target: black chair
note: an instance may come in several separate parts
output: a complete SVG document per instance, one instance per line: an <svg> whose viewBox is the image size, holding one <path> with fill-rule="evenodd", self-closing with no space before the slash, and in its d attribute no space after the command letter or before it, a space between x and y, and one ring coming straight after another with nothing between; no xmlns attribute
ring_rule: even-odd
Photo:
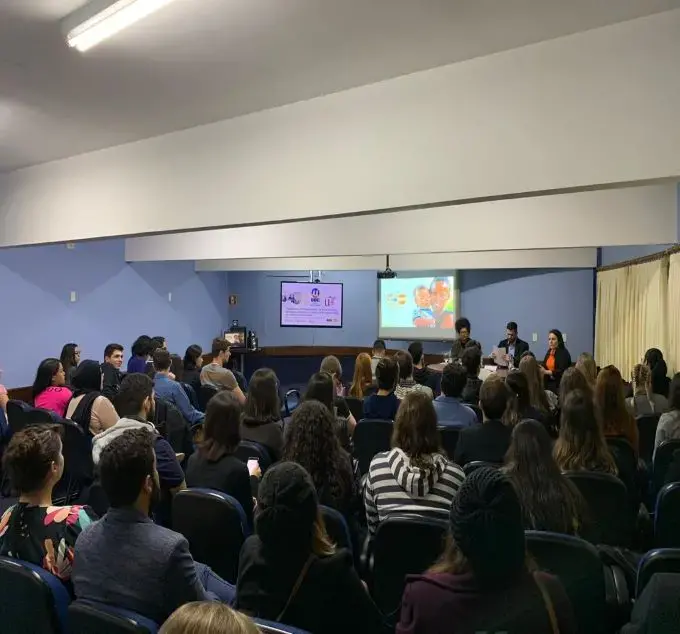
<svg viewBox="0 0 680 634"><path fill-rule="evenodd" d="M51 420L62 428L62 451L64 459L64 472L61 479L57 484L53 492L53 501L55 505L69 504L78 498L83 490L94 481L94 466L92 456L92 447L91 440L79 425L69 420L53 416Z"/></svg>
<svg viewBox="0 0 680 634"><path fill-rule="evenodd" d="M271 465L273 461L268 449L262 444L252 441L242 440L237 447L234 455L240 460L245 463L252 458L258 459L260 468L263 474Z"/></svg>
<svg viewBox="0 0 680 634"><path fill-rule="evenodd" d="M463 466L463 470L466 476L469 476L472 472L481 467L486 467L499 468L503 465L499 463L492 463L484 461L470 461Z"/></svg>
<svg viewBox="0 0 680 634"><path fill-rule="evenodd" d="M186 459L194 452L193 433L193 428L180 411L173 403L156 395L155 400L155 412L154 425L161 434L168 442L176 453L183 453ZM197 427L200 427L200 422Z"/></svg>
<svg viewBox="0 0 680 634"><path fill-rule="evenodd" d="M670 548L666 549L657 549L647 552L639 562L636 586L636 597L639 597L646 585L654 574L660 572L680 574L680 549Z"/></svg>
<svg viewBox="0 0 680 634"><path fill-rule="evenodd" d="M467 406L474 411L477 417L479 423L483 423L483 414L479 406L467 403L466 404Z"/></svg>
<svg viewBox="0 0 680 634"><path fill-rule="evenodd" d="M353 555L353 548L351 536L349 528L344 516L337 510L328 506L320 505L320 509L328 535L338 548L347 548Z"/></svg>
<svg viewBox="0 0 680 634"><path fill-rule="evenodd" d="M172 528L183 535L188 540L191 553L194 559L209 566L220 576L231 583L236 582L240 549L250 532L245 513L239 502L232 497L222 492L210 489L197 488L177 492L173 500L172 511Z"/></svg>
<svg viewBox="0 0 680 634"><path fill-rule="evenodd" d="M9 427L12 433L16 433L29 424L29 413L33 408L25 402L17 400L9 400L6 407L7 421Z"/></svg>
<svg viewBox="0 0 680 634"><path fill-rule="evenodd" d="M654 524L654 542L657 547L662 548L680 548L680 483L671 483L662 488L657 497Z"/></svg>
<svg viewBox="0 0 680 634"><path fill-rule="evenodd" d="M376 454L389 450L391 445L391 440L393 429L393 422L389 421L373 419L361 419L355 428L353 437L354 451L353 449L354 456L358 461L361 474L367 473L372 459Z"/></svg>
<svg viewBox="0 0 680 634"><path fill-rule="evenodd" d="M662 442L656 450L653 461L653 468L652 485L654 493L658 492L664 485L667 471L669 466L673 460L673 455L676 450L680 449L680 439L673 439Z"/></svg>
<svg viewBox="0 0 680 634"><path fill-rule="evenodd" d="M371 545L371 593L376 604L386 617L393 622L398 615L407 575L424 573L438 559L444 547L444 540L449 528L449 521L426 519L416 516L410 517L388 517L379 524Z"/></svg>
<svg viewBox="0 0 680 634"><path fill-rule="evenodd" d="M592 634L603 634L608 631L608 614L606 602L605 569L596 549L592 544L575 537L548 532L526 531L527 549L541 570L551 573L558 577L562 583L571 603L577 624L577 631Z"/></svg>
<svg viewBox="0 0 680 634"><path fill-rule="evenodd" d="M158 630L158 625L146 617L130 611L104 604L92 604L75 601L68 608L70 631L79 634L155 634Z"/></svg>
<svg viewBox="0 0 680 634"><path fill-rule="evenodd" d="M199 409L205 413L209 400L218 393L218 389L212 385L206 384L202 384L199 391L198 395Z"/></svg>
<svg viewBox="0 0 680 634"><path fill-rule="evenodd" d="M38 566L15 559L0 557L0 631L9 634L39 634L68 634L67 623L67 609L70 602L70 597L64 584L57 578Z"/></svg>
<svg viewBox="0 0 680 634"><path fill-rule="evenodd" d="M659 414L652 414L637 417L636 421L638 429L639 441L639 456L647 465L651 465L653 456L656 431L660 416Z"/></svg>
<svg viewBox="0 0 680 634"><path fill-rule="evenodd" d="M200 407L198 396L193 386L187 383L181 382L180 384L182 388L186 394L191 404L194 408L199 409Z"/></svg>
<svg viewBox="0 0 680 634"><path fill-rule="evenodd" d="M363 414L363 400L355 397L348 397L350 396L344 398L351 413L356 421L362 420Z"/></svg>
<svg viewBox="0 0 680 634"><path fill-rule="evenodd" d="M630 510L629 493L623 482L613 475L605 473L581 471L583 472L569 472L565 474L579 490L586 501L588 506L588 517L589 541L599 544L627 547L631 545L634 529L634 519L631 515Z"/></svg>
<svg viewBox="0 0 680 634"><path fill-rule="evenodd" d="M110 504L107 495L100 482L95 481L89 488L85 496L84 495L85 504L91 507L97 515L98 517L102 517L108 511Z"/></svg>
<svg viewBox="0 0 680 634"><path fill-rule="evenodd" d="M444 426L440 426L439 430L442 442L442 446L451 461L454 459L454 455L460 432L460 429L454 427Z"/></svg>
<svg viewBox="0 0 680 634"><path fill-rule="evenodd" d="M264 634L308 634L306 631L287 625L253 617L253 621L257 624L259 630Z"/></svg>

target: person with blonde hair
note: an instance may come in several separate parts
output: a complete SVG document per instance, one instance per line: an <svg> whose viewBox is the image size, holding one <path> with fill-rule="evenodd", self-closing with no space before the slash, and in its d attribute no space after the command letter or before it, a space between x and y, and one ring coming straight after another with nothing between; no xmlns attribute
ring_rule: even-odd
<svg viewBox="0 0 680 634"><path fill-rule="evenodd" d="M326 533L314 483L305 469L296 462L280 462L266 471L259 488L259 498L255 521L255 533L246 540L241 550L237 585L236 608L251 616L287 624L317 634L373 634L381 629L381 614L369 596L354 568L352 557L348 550L336 548Z"/></svg>
<svg viewBox="0 0 680 634"><path fill-rule="evenodd" d="M652 376L651 369L645 364L636 364L633 369L631 376L632 380L633 396L626 399L626 404L629 410L635 417L665 413L669 409L668 399L664 396L653 392L652 387Z"/></svg>
<svg viewBox="0 0 680 634"><path fill-rule="evenodd" d="M520 360L518 368L527 378L529 386L530 402L533 407L547 413L556 409L557 405L557 398L554 393L544 389L543 384L543 378L540 367L535 357L530 353L525 353Z"/></svg>
<svg viewBox="0 0 680 634"><path fill-rule="evenodd" d="M363 400L365 396L375 391L375 387L373 383L373 374L371 364L371 356L367 353L361 353L356 357L353 380L348 393L349 396Z"/></svg>
<svg viewBox="0 0 680 634"><path fill-rule="evenodd" d="M248 616L234 610L223 603L203 601L187 603L175 610L161 628L158 634L260 634L259 628Z"/></svg>
<svg viewBox="0 0 680 634"><path fill-rule="evenodd" d="M598 372L596 363L592 355L584 352L580 354L576 362L575 367L584 375L592 389L594 389Z"/></svg>

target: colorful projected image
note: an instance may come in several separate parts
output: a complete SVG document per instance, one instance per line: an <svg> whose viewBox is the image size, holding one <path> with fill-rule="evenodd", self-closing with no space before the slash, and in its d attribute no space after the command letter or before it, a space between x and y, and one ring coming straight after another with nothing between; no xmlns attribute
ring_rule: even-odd
<svg viewBox="0 0 680 634"><path fill-rule="evenodd" d="M447 277L427 277L383 280L381 286L381 328L434 328L448 330L453 330L455 321L455 306L454 283L453 276Z"/></svg>

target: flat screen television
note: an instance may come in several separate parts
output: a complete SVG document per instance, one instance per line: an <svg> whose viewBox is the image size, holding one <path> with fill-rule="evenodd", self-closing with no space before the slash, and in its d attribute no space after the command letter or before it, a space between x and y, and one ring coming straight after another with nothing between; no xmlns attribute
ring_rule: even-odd
<svg viewBox="0 0 680 634"><path fill-rule="evenodd" d="M343 324L343 283L290 282L282 280L280 298L280 326L286 327L337 328L341 328Z"/></svg>

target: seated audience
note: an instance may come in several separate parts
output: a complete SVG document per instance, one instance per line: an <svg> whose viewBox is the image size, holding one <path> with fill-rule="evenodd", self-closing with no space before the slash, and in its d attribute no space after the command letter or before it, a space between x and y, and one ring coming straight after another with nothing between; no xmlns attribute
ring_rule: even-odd
<svg viewBox="0 0 680 634"><path fill-rule="evenodd" d="M161 492L161 502L156 509L156 518L159 523L167 524L170 520L171 508L171 498L174 493L185 488L184 474L174 450L167 440L160 435L152 422L155 417L155 405L152 379L144 374L134 373L125 376L114 404L120 418L115 425L96 435L92 440L93 461L96 466L99 462L101 453L107 445L127 431L133 429L143 429L153 434L157 470L160 478Z"/></svg>
<svg viewBox="0 0 680 634"><path fill-rule="evenodd" d="M33 399L35 407L47 410L54 412L61 417L65 416L67 406L72 397L72 391L67 387L65 387L65 374L61 362L55 358L49 358L42 361L39 366L36 375L33 386Z"/></svg>
<svg viewBox="0 0 680 634"><path fill-rule="evenodd" d="M563 472L574 471L593 471L609 473L614 475L618 473L616 465L604 438L603 431L598 419L599 414L594 403L591 393L580 390L572 390L561 404L561 422L559 436L555 444L553 451L556 463Z"/></svg>
<svg viewBox="0 0 680 634"><path fill-rule="evenodd" d="M466 349L476 348L478 351L481 359L481 344L477 341L470 338L471 330L470 322L466 317L461 317L455 321L455 329L458 336L452 345L451 354L453 360L461 360Z"/></svg>
<svg viewBox="0 0 680 634"><path fill-rule="evenodd" d="M543 363L543 372L545 379L546 388L557 394L559 390L560 381L565 370L570 367L572 362L570 354L565 346L562 334L558 329L553 329L549 331L548 342L548 349L545 355Z"/></svg>
<svg viewBox="0 0 680 634"><path fill-rule="evenodd" d="M363 413L363 418L368 419L394 420L400 403L394 391L399 377L399 367L396 361L391 358L385 357L380 360L375 371L377 387L377 392L369 396L364 400Z"/></svg>
<svg viewBox="0 0 680 634"><path fill-rule="evenodd" d="M432 399L435 397L430 387L416 383L413 377L413 361L409 352L400 350L395 353L394 358L399 367L399 381L395 389L396 398L403 399L409 392L420 392L424 393Z"/></svg>
<svg viewBox="0 0 680 634"><path fill-rule="evenodd" d="M670 385L669 400L669 411L661 415L656 431L654 446L656 450L661 443L667 440L676 439L680 438L680 373L676 373L673 378Z"/></svg>
<svg viewBox="0 0 680 634"><path fill-rule="evenodd" d="M49 425L38 425L27 427L13 435L3 457L4 468L13 486L19 493L18 503L8 508L0 519L0 555L24 560L41 567L66 582L70 579L76 540L83 529L97 517L87 506L52 506L52 490L62 477L64 465L59 427Z"/></svg>
<svg viewBox="0 0 680 634"><path fill-rule="evenodd" d="M119 419L118 415L110 400L100 394L103 382L103 374L100 364L94 360L84 360L80 364L72 378L72 385L74 389L73 396L66 409L66 417L79 425L86 433L93 436L113 426Z"/></svg>
<svg viewBox="0 0 680 634"><path fill-rule="evenodd" d="M183 361L183 381L193 387L197 394L201 386L200 375L203 362L203 352L201 347L196 344L192 344L186 349Z"/></svg>
<svg viewBox="0 0 680 634"><path fill-rule="evenodd" d="M417 341L411 343L408 347L408 351L412 358L413 364L413 379L419 384L428 387L435 393L438 391L438 378L437 373L426 367L425 357L422 342Z"/></svg>
<svg viewBox="0 0 680 634"><path fill-rule="evenodd" d="M373 535L381 522L391 515L415 514L419 516L434 518L447 518L454 497L465 477L459 466L448 459L441 446L441 439L437 427L437 419L433 404L425 393L413 392L405 396L398 411L394 426L391 451L376 454L371 462L365 486L364 497L369 533Z"/></svg>
<svg viewBox="0 0 680 634"><path fill-rule="evenodd" d="M154 342L155 348L156 350L160 348L160 349L167 350L167 341L165 337L163 336L153 336L155 337L151 337L153 344Z"/></svg>
<svg viewBox="0 0 680 634"><path fill-rule="evenodd" d="M461 363L467 374L467 381L462 395L463 401L470 404L477 405L479 401L479 392L483 381L479 378L479 373L481 369L481 350L475 345L464 350L460 359Z"/></svg>
<svg viewBox="0 0 680 634"><path fill-rule="evenodd" d="M235 452L241 440L241 420L242 408L233 395L227 392L222 392L213 397L208 404L205 418L203 439L198 447L198 451L190 456L186 472L186 482L189 487L201 487L219 490L235 498L241 505L247 517L249 526L253 525L253 503L250 474L246 464L235 456Z"/></svg>
<svg viewBox="0 0 680 634"><path fill-rule="evenodd" d="M358 498L359 487L355 481L351 457L342 447L335 432L335 421L327 407L316 401L306 401L296 408L287 427L283 460L298 463L308 472L315 486L319 503L334 508L344 515L349 521L360 505Z"/></svg>
<svg viewBox="0 0 680 634"><path fill-rule="evenodd" d="M155 344L148 335L141 335L134 342L131 349L131 355L128 361L127 368L127 373L146 373L147 369L147 365L150 360L150 356L155 348Z"/></svg>
<svg viewBox="0 0 680 634"><path fill-rule="evenodd" d="M350 439L353 434L356 423L353 416L346 417L340 413L335 395L335 390L332 376L325 372L318 372L311 377L304 395L304 401L318 401L324 405L336 419L335 429L341 444L345 449L349 451L351 447L351 443Z"/></svg>
<svg viewBox="0 0 680 634"><path fill-rule="evenodd" d="M191 602L180 607L165 621L158 634L261 634L260 630L252 619L222 603L216 602Z"/></svg>
<svg viewBox="0 0 680 634"><path fill-rule="evenodd" d="M506 364L510 367L518 368L520 360L523 354L529 351L529 344L518 337L518 327L516 322L511 321L506 324L506 338L500 341L498 345L499 350L506 350L504 355Z"/></svg>
<svg viewBox="0 0 680 634"><path fill-rule="evenodd" d="M170 360L171 364L170 366L169 377L179 383L185 383L184 379L183 360L181 356L177 354L170 354Z"/></svg>
<svg viewBox="0 0 680 634"><path fill-rule="evenodd" d="M441 381L441 395L435 398L434 403L438 424L442 426L448 426L460 428L469 427L478 423L477 414L462 401L462 394L467 382L467 372L463 367L457 364L447 364L443 369Z"/></svg>
<svg viewBox="0 0 680 634"><path fill-rule="evenodd" d="M544 389L542 372L541 368L532 353L528 352L523 354L520 360L518 369L526 376L528 382L530 395L530 402L532 406L542 412L548 413L553 411L557 408L558 402L557 396L552 392Z"/></svg>
<svg viewBox="0 0 680 634"><path fill-rule="evenodd" d="M578 358L575 365L576 369L582 372L591 388L594 392L598 372L596 363L592 355L588 353L581 353Z"/></svg>
<svg viewBox="0 0 680 634"><path fill-rule="evenodd" d="M512 394L502 379L496 375L492 375L483 382L480 392L479 403L483 416L483 424L471 426L461 431L455 450L455 462L462 466L472 461L482 461L499 465L503 463L504 457L510 445L511 428L505 425L502 421L504 415Z"/></svg>
<svg viewBox="0 0 680 634"><path fill-rule="evenodd" d="M201 383L211 385L219 390L225 390L233 392L239 402L245 404L246 398L237 381L232 371L224 367L224 365L230 357L230 343L224 339L215 338L212 343L212 362L201 367L200 378Z"/></svg>
<svg viewBox="0 0 680 634"><path fill-rule="evenodd" d="M651 348L646 351L643 362L651 369L651 375L652 389L653 393L668 397L669 391L669 380L667 376L668 370L667 365L663 357L663 353L659 350L655 348Z"/></svg>
<svg viewBox="0 0 680 634"><path fill-rule="evenodd" d="M651 375L651 371L647 365L643 364L636 364L633 369L632 374L633 397L626 399L626 404L634 417L661 414L667 411L669 406L667 398L659 394L655 394L652 390Z"/></svg>
<svg viewBox="0 0 680 634"><path fill-rule="evenodd" d="M273 462L277 461L281 458L283 447L283 423L281 419L281 406L279 396L279 385L276 375L271 369L261 368L254 372L250 381L241 430L241 436L243 440L259 443L266 448Z"/></svg>
<svg viewBox="0 0 680 634"><path fill-rule="evenodd" d="M101 366L102 371L104 376L103 380L102 395L112 401L119 390L123 376L120 370L122 366L124 358L124 347L116 343L111 343L106 346L104 353L104 361Z"/></svg>
<svg viewBox="0 0 680 634"><path fill-rule="evenodd" d="M506 458L506 465L504 470L515 486L522 509L524 528L528 530L548 531L573 535L578 535L583 524L586 506L585 502L575 485L562 474L552 455L552 441L543 425L536 421L528 420L519 423L513 430L511 443Z"/></svg>
<svg viewBox="0 0 680 634"><path fill-rule="evenodd" d="M70 386L72 385L72 379L76 369L80 361L80 356L81 352L77 344L73 343L68 343L63 346L60 357L60 360L64 369L66 380L66 384Z"/></svg>
<svg viewBox="0 0 680 634"><path fill-rule="evenodd" d="M150 516L159 499L160 488L154 453L154 436L143 428L125 431L107 445L101 454L100 469L101 484L111 506L106 515L83 531L77 541L72 579L76 597L79 601L112 605L138 613L160 624L176 609L187 602L214 599L232 602L235 588L214 574L207 566L193 562L187 540L181 535L154 523Z"/></svg>
<svg viewBox="0 0 680 634"><path fill-rule="evenodd" d="M339 416L349 419L352 415L343 396L344 390L342 382L342 367L338 358L332 355L323 358L320 368L320 372L329 374L333 378L334 394L334 405ZM353 424L356 422L352 417Z"/></svg>
<svg viewBox="0 0 680 634"><path fill-rule="evenodd" d="M559 392L559 402L563 403L571 392L575 390L579 390L590 395L594 399L594 386L592 386L583 372L575 367L571 367L564 371L561 382Z"/></svg>
<svg viewBox="0 0 680 634"><path fill-rule="evenodd" d="M373 377L375 380L376 369L378 364L381 359L385 358L386 352L386 346L384 340L378 339L374 341L372 350L371 363Z"/></svg>
<svg viewBox="0 0 680 634"><path fill-rule="evenodd" d="M366 353L360 353L356 359L353 380L348 393L349 396L363 400L365 396L369 395L375 391L375 387L373 383L373 375L371 365L371 357Z"/></svg>
<svg viewBox="0 0 680 634"><path fill-rule="evenodd" d="M468 477L454 500L450 515L450 534L442 558L425 574L408 578L402 601L401 618L396 630L397 634L505 633L514 634L575 634L576 626L571 605L563 587L557 578L542 572L531 572L527 560L521 507L514 489L507 477L497 470L490 468L479 468Z"/></svg>
<svg viewBox="0 0 680 634"><path fill-rule="evenodd" d="M193 407L183 387L176 381L170 378L171 354L166 350L159 348L154 352L153 359L153 363L155 371L154 380L154 384L155 394L176 406L188 422L193 425L203 421L205 414Z"/></svg>
<svg viewBox="0 0 680 634"><path fill-rule="evenodd" d="M523 420L536 420L545 426L548 422L547 412L535 408L531 403L528 380L525 374L518 370L511 370L508 374L506 380L506 385L512 393L514 398L512 400L511 407L508 412L508 421L512 426Z"/></svg>
<svg viewBox="0 0 680 634"><path fill-rule="evenodd" d="M269 469L262 478L255 521L255 534L247 539L241 550L237 586L236 608L248 615L287 624L315 634L374 634L380 630L382 618L354 569L351 554L346 550L336 550L327 535L319 510L315 488L309 474L297 463L282 462Z"/></svg>
<svg viewBox="0 0 680 634"><path fill-rule="evenodd" d="M598 407L603 428L605 438L624 438L630 443L637 455L639 451L639 439L636 421L630 413L626 406L624 394L624 384L620 372L614 366L610 365L601 370L597 378L595 393L595 401Z"/></svg>

